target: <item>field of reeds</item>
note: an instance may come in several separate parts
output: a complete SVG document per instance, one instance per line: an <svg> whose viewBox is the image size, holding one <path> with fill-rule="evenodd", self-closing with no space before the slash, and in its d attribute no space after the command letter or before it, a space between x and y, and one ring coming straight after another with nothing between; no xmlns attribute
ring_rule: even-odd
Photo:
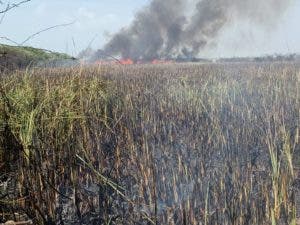
<svg viewBox="0 0 300 225"><path fill-rule="evenodd" d="M1 74L0 103L0 223L8 220L21 221L31 221L35 224L110 224L213 225L240 225L247 224L268 225L287 224L296 225L299 211L299 184L297 168L300 164L300 65L296 63L236 63L232 64L190 64L111 66L64 68L32 69Z"/></svg>

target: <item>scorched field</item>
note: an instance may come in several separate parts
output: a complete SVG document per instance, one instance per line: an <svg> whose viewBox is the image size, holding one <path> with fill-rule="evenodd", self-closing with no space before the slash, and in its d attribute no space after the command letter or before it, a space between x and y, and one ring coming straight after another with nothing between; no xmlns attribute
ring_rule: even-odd
<svg viewBox="0 0 300 225"><path fill-rule="evenodd" d="M296 63L239 63L144 65L103 65L90 67L31 69L1 74L0 103L0 163L1 175L0 198L0 221L15 220L30 221L35 224L128 224L197 225L296 224L299 216L300 114L300 65Z"/></svg>

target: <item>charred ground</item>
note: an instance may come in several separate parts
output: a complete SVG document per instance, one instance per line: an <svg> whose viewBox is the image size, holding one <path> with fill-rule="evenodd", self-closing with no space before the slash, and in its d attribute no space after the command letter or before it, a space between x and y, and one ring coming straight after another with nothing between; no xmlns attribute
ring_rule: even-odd
<svg viewBox="0 0 300 225"><path fill-rule="evenodd" d="M29 219L38 224L252 224L295 224L297 213L297 191L299 187L298 172L300 148L299 144L300 106L300 65L294 62L268 63L253 63L181 64L155 65L133 65L129 66L111 65L76 68L54 68L19 71L1 76L1 150L1 169L0 210L3 222L9 219Z"/></svg>

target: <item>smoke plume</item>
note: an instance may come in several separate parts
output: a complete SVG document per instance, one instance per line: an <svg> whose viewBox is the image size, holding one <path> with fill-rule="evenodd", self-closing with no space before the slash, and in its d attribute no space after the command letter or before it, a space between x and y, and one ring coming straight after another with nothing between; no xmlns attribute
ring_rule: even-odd
<svg viewBox="0 0 300 225"><path fill-rule="evenodd" d="M200 0L193 3L188 0L152 0L150 4L139 12L130 26L122 29L111 38L111 39L98 54L103 54L115 56L119 56L123 58L131 58L135 60L150 60L156 58L166 58L183 57L188 58L195 57L212 41L219 35L222 28L230 24L233 20L240 19L250 20L260 25L267 26L271 26L275 24L293 0ZM186 9L192 7L192 11Z"/></svg>

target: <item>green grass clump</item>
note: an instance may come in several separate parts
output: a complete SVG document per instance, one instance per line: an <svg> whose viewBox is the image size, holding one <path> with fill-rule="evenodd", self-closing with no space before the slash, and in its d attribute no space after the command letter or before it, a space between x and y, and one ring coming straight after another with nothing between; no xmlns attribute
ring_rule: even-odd
<svg viewBox="0 0 300 225"><path fill-rule="evenodd" d="M83 146L78 147L76 135L80 134L83 140L87 127L87 121L94 116L99 122L99 126L105 122L104 111L107 103L106 84L100 78L94 77L86 77L78 71L66 70L65 77L55 77L55 71L47 71L49 76L45 75L40 69L36 71L17 72L15 74L2 78L1 95L1 114L2 136L1 154L4 158L0 161L10 165L10 160L17 160L13 166L17 172L18 182L15 195L20 199L26 198L22 195L29 189L33 192L30 197L33 202L29 202L28 208L36 208L35 210L38 221L47 222L46 214L50 218L54 218L55 206L52 199L57 191L56 187L62 182L62 178L57 174L57 170L62 169L73 184L77 178L75 170L76 155L88 155ZM48 169L50 169L52 174L50 179ZM8 142L14 146L8 146ZM51 186L46 187L47 183Z"/></svg>
<svg viewBox="0 0 300 225"><path fill-rule="evenodd" d="M56 59L71 59L71 57L66 54L48 51L41 49L25 46L12 46L1 44L0 45L0 53L3 54L7 53L6 54L15 56L19 56L28 60L29 61L47 60Z"/></svg>
<svg viewBox="0 0 300 225"><path fill-rule="evenodd" d="M48 63L66 60L72 60L72 57L71 57L66 54L48 51L41 49L31 47L23 46L12 46L1 44L0 45L0 71L4 70L5 69L13 69L24 68L28 66L33 65L44 63Z"/></svg>
<svg viewBox="0 0 300 225"><path fill-rule="evenodd" d="M107 66L67 69L40 69L16 72L1 77L0 120L2 124L0 144L2 172L12 178L8 185L12 193L5 189L0 196L0 211L8 220L13 213L22 213L39 224L59 223L112 224L189 224L193 225L204 224L295 224L299 203L296 197L297 162L300 151L299 137L300 119L299 65L294 63L246 64L183 64L165 65Z"/></svg>

